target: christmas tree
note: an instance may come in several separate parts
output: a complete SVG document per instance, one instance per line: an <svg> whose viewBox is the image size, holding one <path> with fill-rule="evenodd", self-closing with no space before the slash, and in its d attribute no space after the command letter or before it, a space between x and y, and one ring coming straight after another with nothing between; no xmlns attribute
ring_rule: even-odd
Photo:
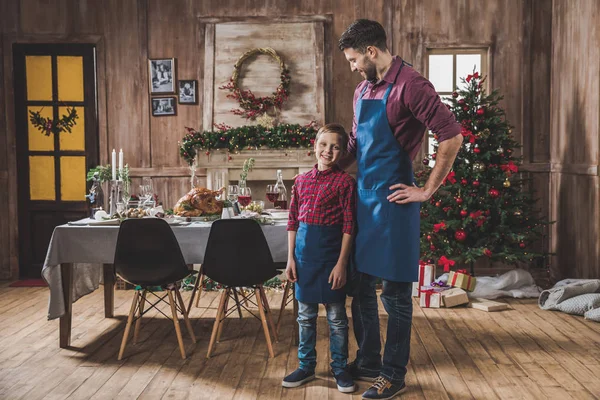
<svg viewBox="0 0 600 400"><path fill-rule="evenodd" d="M470 265L472 270L474 261L482 257L506 263L530 262L546 255L533 250L533 245L541 236L547 222L537 216L532 192L524 189L525 180L518 173L522 158L514 156L514 150L520 147L513 137L503 109L498 106L501 97L496 89L487 95L483 87L485 79L476 72L462 79L465 90L454 91L447 105L461 124L464 140L451 171L444 180L440 188L429 201L422 204L421 213L421 261L443 266L445 270L455 265ZM428 154L423 161L425 168L416 174L420 187L426 182L432 169L430 165L436 157L438 146L436 141L433 154Z"/></svg>

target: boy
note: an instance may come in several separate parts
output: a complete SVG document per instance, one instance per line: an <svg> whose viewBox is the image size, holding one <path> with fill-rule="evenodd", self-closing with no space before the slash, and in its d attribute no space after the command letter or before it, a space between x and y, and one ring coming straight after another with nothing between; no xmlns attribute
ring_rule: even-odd
<svg viewBox="0 0 600 400"><path fill-rule="evenodd" d="M346 294L342 288L346 282L346 268L350 252L355 216L355 180L336 165L347 149L348 136L343 127L337 124L329 124L322 127L316 135L314 149L317 163L312 170L297 177L291 201L288 224L288 259L286 271L287 278L295 283L296 297L299 303L298 319L299 327L299 344L298 348L299 368L283 379L282 386L287 387L297 387L315 378L316 356L316 324L319 304L325 304L330 331L330 350L332 358L331 367L339 392L350 393L356 390L352 377L346 370L348 351L348 324L345 305Z"/></svg>

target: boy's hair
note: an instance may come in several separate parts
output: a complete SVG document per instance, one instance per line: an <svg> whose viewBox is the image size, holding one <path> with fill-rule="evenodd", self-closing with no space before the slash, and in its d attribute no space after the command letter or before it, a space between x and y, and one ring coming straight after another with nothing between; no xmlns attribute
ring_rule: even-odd
<svg viewBox="0 0 600 400"><path fill-rule="evenodd" d="M316 135L315 139L315 143L317 142L320 136L324 133L333 133L338 135L341 142L340 146L343 151L346 152L348 144L348 135L343 126L339 124L335 123L331 123L323 126L319 129Z"/></svg>
<svg viewBox="0 0 600 400"><path fill-rule="evenodd" d="M351 24L341 36L338 43L339 49L343 51L348 48L352 48L364 55L368 46L374 46L383 51L387 50L386 41L386 33L382 25L376 21L365 19L358 19Z"/></svg>

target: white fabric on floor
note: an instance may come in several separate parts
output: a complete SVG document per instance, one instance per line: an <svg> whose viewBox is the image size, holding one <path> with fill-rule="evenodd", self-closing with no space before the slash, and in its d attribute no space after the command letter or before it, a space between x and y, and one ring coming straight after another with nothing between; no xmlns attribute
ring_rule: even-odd
<svg viewBox="0 0 600 400"><path fill-rule="evenodd" d="M484 276L480 277L476 277L477 281L474 291L468 293L469 297L474 298L478 298L493 299L502 297L525 298L538 298L542 290L536 285L532 276L528 271L521 269L515 269L495 277ZM449 274L445 273L436 280L447 282Z"/></svg>

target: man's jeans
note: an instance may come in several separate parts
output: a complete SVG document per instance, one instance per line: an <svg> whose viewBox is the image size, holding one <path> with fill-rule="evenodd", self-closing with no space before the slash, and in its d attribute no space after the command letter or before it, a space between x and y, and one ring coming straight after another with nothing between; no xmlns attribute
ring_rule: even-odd
<svg viewBox="0 0 600 400"><path fill-rule="evenodd" d="M330 332L330 351L332 359L331 367L335 375L346 368L348 355L348 322L346 313L345 302L325 304ZM306 371L313 372L316 367L316 361L317 357L316 348L318 303L308 303L298 302L299 308L298 312L299 336L298 356L299 360L299 367Z"/></svg>
<svg viewBox="0 0 600 400"><path fill-rule="evenodd" d="M381 299L388 316L387 333L382 366L381 357L380 331L376 290L376 277L356 271L352 276L352 307L353 327L359 350L357 351L356 362L358 367L364 370L380 374L394 384L400 384L404 382L409 359L412 316L412 282L395 282L383 280L383 289L381 295Z"/></svg>

